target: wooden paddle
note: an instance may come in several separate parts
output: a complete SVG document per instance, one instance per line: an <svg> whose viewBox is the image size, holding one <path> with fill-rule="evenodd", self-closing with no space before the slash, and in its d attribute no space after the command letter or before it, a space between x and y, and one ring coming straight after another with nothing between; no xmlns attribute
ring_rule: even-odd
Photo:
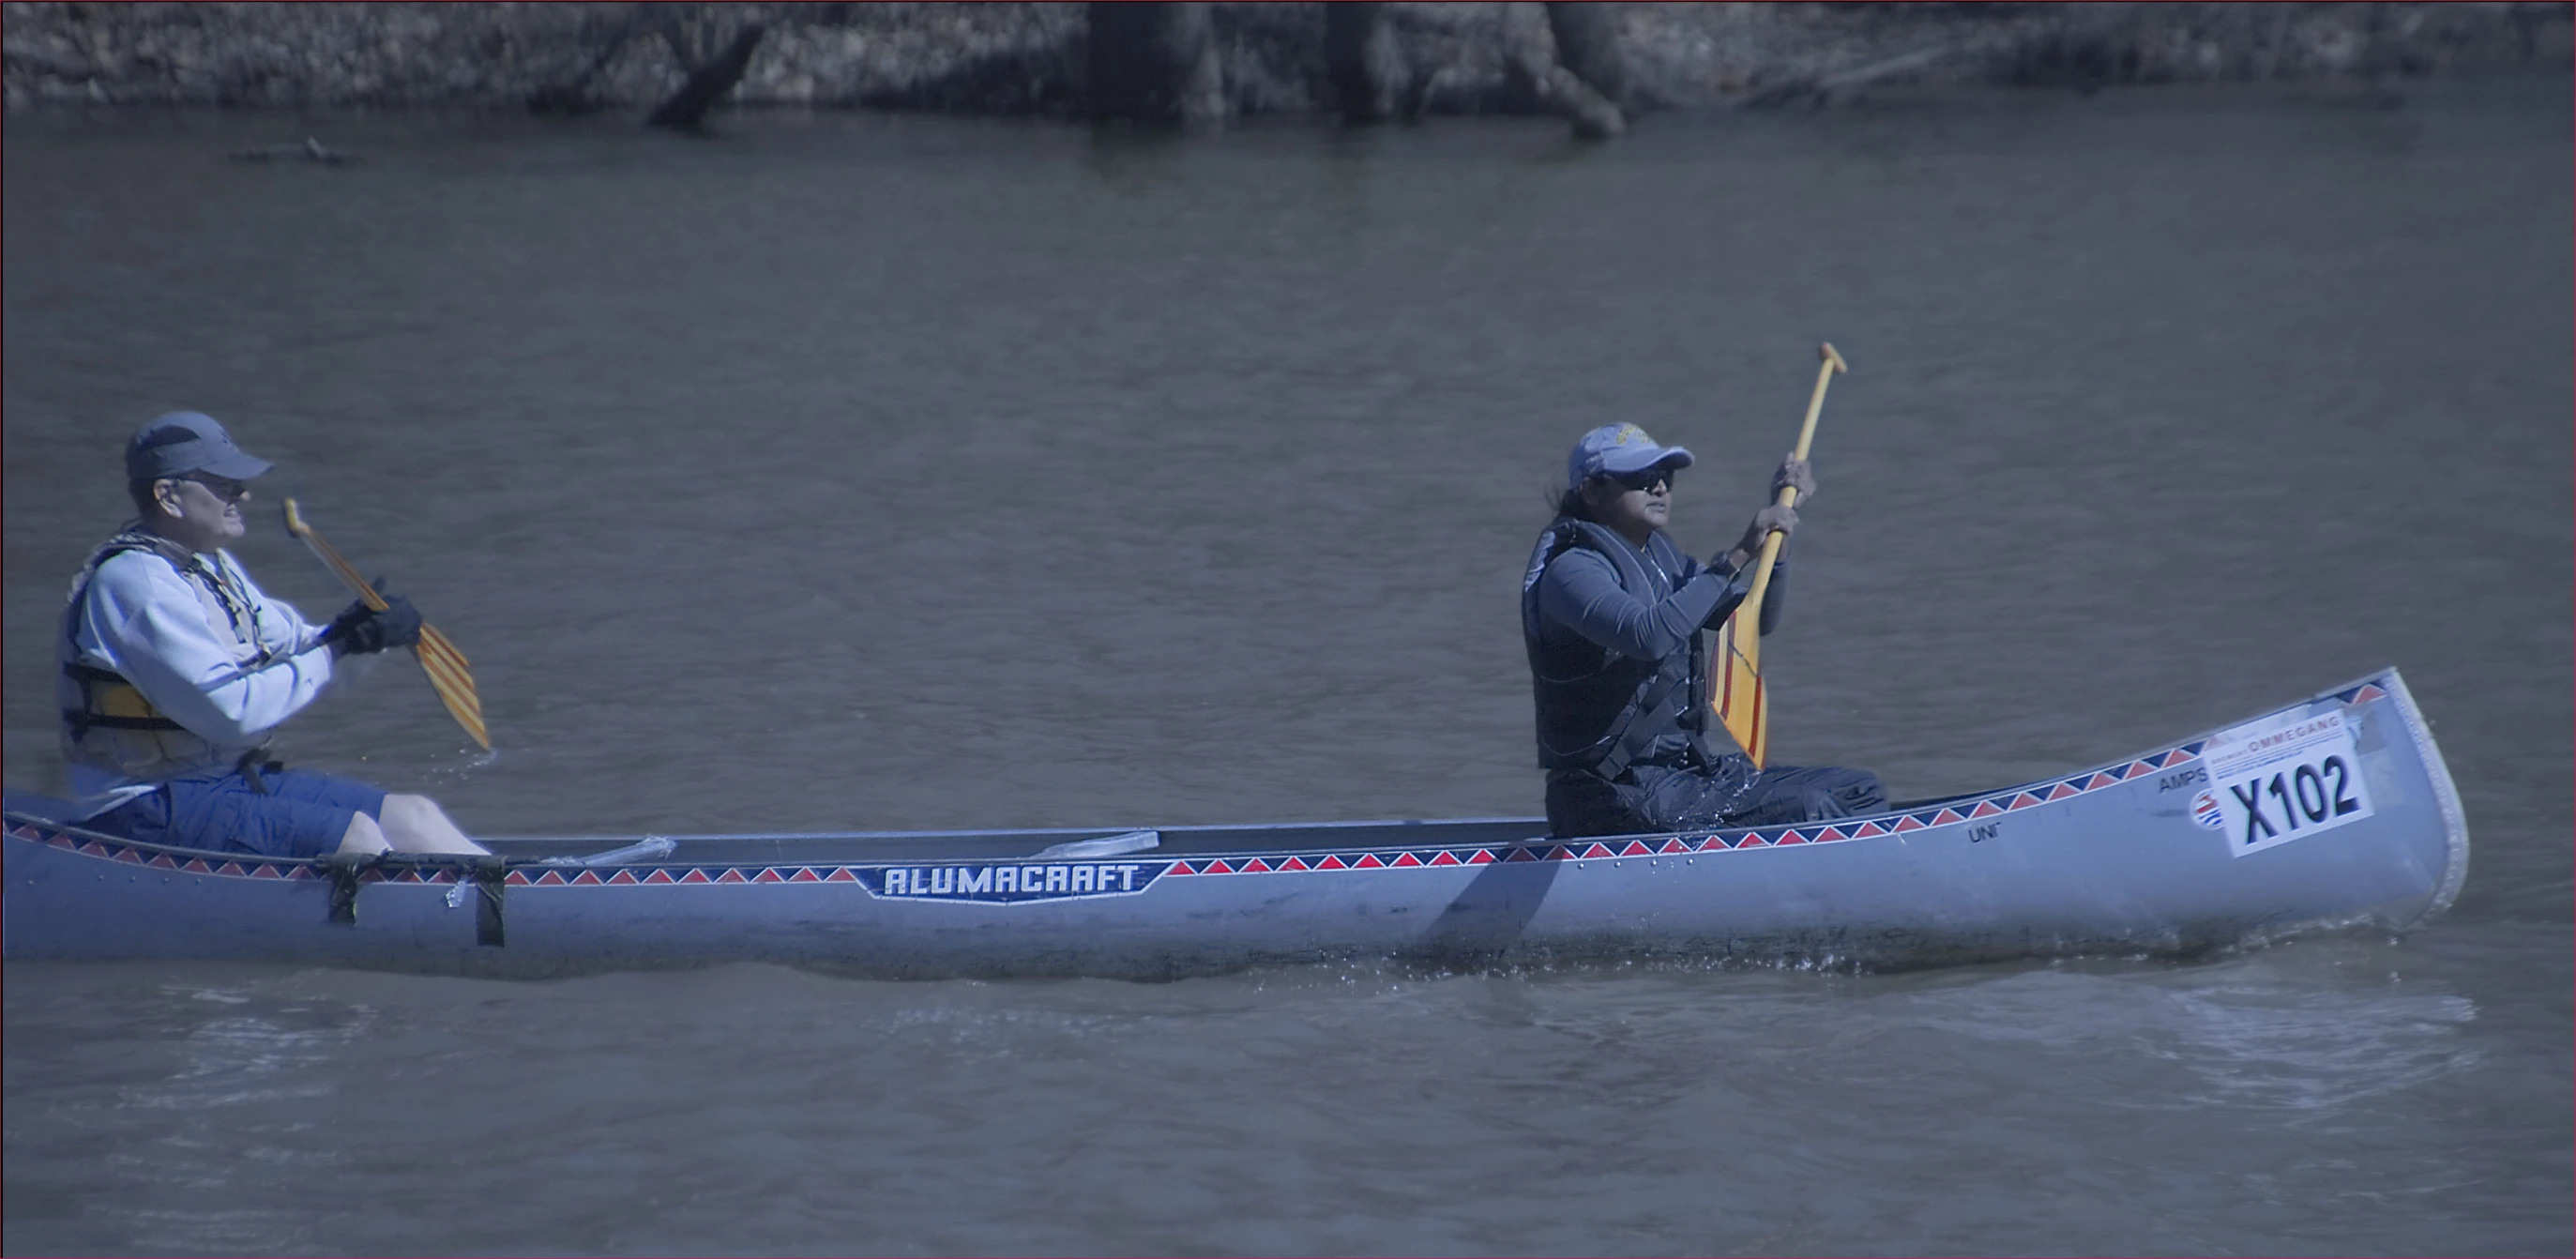
<svg viewBox="0 0 2576 1259"><path fill-rule="evenodd" d="M438 630L423 622L414 650L444 706L483 749L492 748L466 658ZM303 521L293 498L284 500L285 525L371 609L382 610L388 606L379 593L342 556Z"/></svg>
<svg viewBox="0 0 2576 1259"><path fill-rule="evenodd" d="M1785 534L1773 530L1764 539L1753 584L1747 596L1721 627L1714 656L1716 682L1711 704L1720 722L1757 769L1765 765L1768 739L1767 696L1759 670L1760 611ZM1820 345L1820 368L1794 452L1795 459L1806 460L1832 375L1849 370L1845 362L1830 343ZM1794 506L1797 489L1785 486L1778 491L1777 504Z"/></svg>

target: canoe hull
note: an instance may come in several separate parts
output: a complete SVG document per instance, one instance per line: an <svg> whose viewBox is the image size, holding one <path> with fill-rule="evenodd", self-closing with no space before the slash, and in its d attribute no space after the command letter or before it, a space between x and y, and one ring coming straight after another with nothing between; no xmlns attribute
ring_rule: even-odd
<svg viewBox="0 0 2576 1259"><path fill-rule="evenodd" d="M1827 826L1550 842L1538 820L1172 829L1156 851L1073 861L994 853L1098 832L689 839L665 862L587 871L513 865L499 903L500 944L478 943L477 892L446 869L371 871L354 898L354 923L330 922L331 881L312 866L169 852L94 838L12 812L6 839L0 948L10 959L229 958L500 976L754 960L890 976L1088 975L1159 978L1261 965L1389 958L1453 966L1661 956L1735 963L1904 966L2014 957L2110 953L2185 954L2336 927L2403 931L2447 908L2466 872L2467 834L2449 774L2394 670L2257 719L2280 726L2336 718L2347 727L2368 815L2246 853L2207 816L2209 736L2065 778Z"/></svg>

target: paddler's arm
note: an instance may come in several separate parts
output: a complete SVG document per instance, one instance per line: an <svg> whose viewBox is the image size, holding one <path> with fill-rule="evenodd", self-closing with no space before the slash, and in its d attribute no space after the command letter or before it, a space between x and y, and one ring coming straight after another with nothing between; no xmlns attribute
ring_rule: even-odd
<svg viewBox="0 0 2576 1259"><path fill-rule="evenodd" d="M155 708L198 735L220 744L246 744L311 702L331 677L331 650L318 644L256 670L242 670L208 624L204 607L188 583L157 558L136 552L102 563L88 590L84 635L94 638L102 662L132 682Z"/></svg>
<svg viewBox="0 0 2576 1259"><path fill-rule="evenodd" d="M1541 619L1568 629L1601 647L1638 659L1659 660L1685 645L1693 633L1713 620L1719 620L1743 598L1750 580L1740 583L1704 569L1687 579L1668 598L1653 604L1644 603L1622 588L1610 561L1593 552L1579 548L1566 551L1551 561L1540 579L1537 595Z"/></svg>
<svg viewBox="0 0 2576 1259"><path fill-rule="evenodd" d="M1736 594L1727 600L1708 625L1712 630L1718 627L1748 592L1754 576L1754 560L1758 559L1758 550L1748 552L1741 545L1713 559L1710 570L1727 578L1738 587ZM1771 580L1765 592L1759 632L1764 635L1772 633L1780 622L1791 568L1789 543L1784 539L1781 551L1774 563Z"/></svg>

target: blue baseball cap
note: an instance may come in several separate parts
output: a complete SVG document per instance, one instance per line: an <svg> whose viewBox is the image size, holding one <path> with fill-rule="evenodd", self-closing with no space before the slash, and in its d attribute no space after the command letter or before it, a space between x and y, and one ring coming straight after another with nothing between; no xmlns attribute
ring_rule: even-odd
<svg viewBox="0 0 2576 1259"><path fill-rule="evenodd" d="M1678 469L1691 466L1695 459L1686 448L1658 446L1641 427L1625 423L1594 428L1575 444L1568 458L1568 489L1577 488L1588 478L1608 474L1629 474L1659 467Z"/></svg>
<svg viewBox="0 0 2576 1259"><path fill-rule="evenodd" d="M248 480L270 471L273 464L243 452L214 418L197 412L173 412L159 416L139 428L126 445L125 458L128 481L150 481L180 476L196 470L236 480Z"/></svg>

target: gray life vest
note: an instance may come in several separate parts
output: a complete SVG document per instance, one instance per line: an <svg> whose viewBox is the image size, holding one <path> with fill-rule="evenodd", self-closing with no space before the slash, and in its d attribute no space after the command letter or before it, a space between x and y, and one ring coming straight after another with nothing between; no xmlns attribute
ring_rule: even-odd
<svg viewBox="0 0 2576 1259"><path fill-rule="evenodd" d="M199 600L210 626L225 640L234 662L246 671L268 664L271 655L260 644L257 605L225 572L220 560L206 559L134 523L94 549L72 584L58 641L60 673L56 684L62 719L60 745L65 759L135 780L149 781L232 767L267 747L265 736L249 747L226 747L201 737L160 712L124 675L81 659L76 637L85 613L86 595L100 565L127 551L148 551L172 565Z"/></svg>
<svg viewBox="0 0 2576 1259"><path fill-rule="evenodd" d="M1664 736L1682 735L1707 764L1716 760L1702 738L1707 695L1704 636L1695 630L1687 647L1656 661L1636 659L1575 636L1551 643L1542 634L1537 591L1546 566L1564 552L1582 546L1611 561L1623 590L1650 604L1669 593L1671 581L1658 582L1644 567L1648 556L1667 575L1685 571L1687 561L1661 532L1649 538L1647 556L1604 525L1560 516L1539 539L1526 572L1522 600L1524 639L1533 678L1540 766L1548 770L1582 770L1614 780Z"/></svg>

